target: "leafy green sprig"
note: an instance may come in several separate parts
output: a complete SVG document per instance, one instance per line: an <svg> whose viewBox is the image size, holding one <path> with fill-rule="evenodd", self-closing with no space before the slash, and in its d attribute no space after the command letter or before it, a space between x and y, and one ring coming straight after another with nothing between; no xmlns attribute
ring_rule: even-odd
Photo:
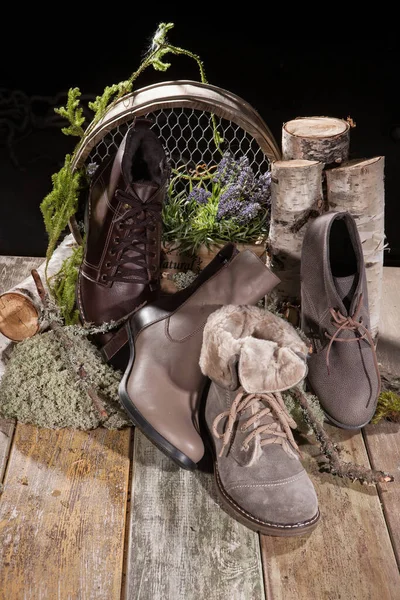
<svg viewBox="0 0 400 600"><path fill-rule="evenodd" d="M164 205L162 214L163 226L162 238L164 243L172 243L182 252L196 254L200 247L204 245L208 248L231 241L241 244L255 243L266 240L269 228L269 213L267 209L260 210L256 216L247 223L240 222L237 218L233 217L218 218L218 210L221 197L234 182L226 183L221 183L214 173L215 166L208 168L197 169L190 173L182 172L178 169L174 170L168 189L167 200ZM196 188L209 189L210 195L207 202L200 204L191 197L191 192ZM188 186L178 192L175 191L183 179L187 181Z"/></svg>

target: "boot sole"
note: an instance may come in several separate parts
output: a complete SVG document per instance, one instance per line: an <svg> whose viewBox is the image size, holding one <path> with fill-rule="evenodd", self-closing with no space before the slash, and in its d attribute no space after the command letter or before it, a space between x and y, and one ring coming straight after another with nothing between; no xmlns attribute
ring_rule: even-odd
<svg viewBox="0 0 400 600"><path fill-rule="evenodd" d="M142 415L137 409L132 402L127 391L127 382L133 367L135 356L135 352L133 338L129 326L127 328L130 356L129 361L119 385L118 390L120 401L134 425L144 434L146 438L150 441L161 451L183 469L190 470L196 470L197 464L169 442L161 435L157 431Z"/></svg>
<svg viewBox="0 0 400 600"><path fill-rule="evenodd" d="M315 516L308 520L291 525L287 525L267 522L260 520L243 510L225 491L220 480L219 475L217 462L215 460L214 468L216 487L219 498L227 514L248 528L258 533L265 535L279 537L296 537L308 535L316 528L320 520L320 512L319 509Z"/></svg>

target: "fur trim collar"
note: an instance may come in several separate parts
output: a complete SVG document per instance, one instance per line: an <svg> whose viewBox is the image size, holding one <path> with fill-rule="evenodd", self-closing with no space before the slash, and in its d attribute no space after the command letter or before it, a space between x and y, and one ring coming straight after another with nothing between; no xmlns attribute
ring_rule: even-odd
<svg viewBox="0 0 400 600"><path fill-rule="evenodd" d="M263 308L244 305L240 306L228 305L216 310L210 315L206 323L203 334L203 342L199 362L202 373L222 387L233 390L241 384L247 393L267 393L286 390L301 382L307 376L307 364L308 348L295 329L288 321Z"/></svg>

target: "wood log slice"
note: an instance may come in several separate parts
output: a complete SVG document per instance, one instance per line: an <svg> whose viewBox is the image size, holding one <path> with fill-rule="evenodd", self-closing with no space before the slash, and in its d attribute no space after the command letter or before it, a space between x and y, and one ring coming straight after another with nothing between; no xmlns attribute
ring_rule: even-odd
<svg viewBox="0 0 400 600"><path fill-rule="evenodd" d="M349 155L350 135L350 124L344 119L321 116L315 116L313 117L299 117L289 121L284 124L282 130L282 159L287 160L298 159L315 160L323 163L325 168L332 166L336 166L341 163L348 160Z"/></svg>
<svg viewBox="0 0 400 600"><path fill-rule="evenodd" d="M383 270L385 241L384 224L384 157L379 156L367 159L356 159L349 161L341 166L326 172L327 196L329 211L349 211L356 221L363 249L367 282L371 332L374 338L378 337L382 290Z"/></svg>
<svg viewBox="0 0 400 600"><path fill-rule="evenodd" d="M31 337L46 326L46 322L39 323L39 319L41 315L41 303L33 277L30 275L21 282L0 295L0 332L7 338L13 341L21 341ZM47 273L48 277L55 275L60 270L63 263L72 253L77 244L72 234L68 234L55 250L48 264ZM42 280L47 292L49 291L46 283L45 272L46 261L44 259L37 270Z"/></svg>
<svg viewBox="0 0 400 600"><path fill-rule="evenodd" d="M35 301L33 297L21 291L16 290L13 292L0 296L0 331L4 336L13 341L20 341L31 337L39 331L39 321L40 309Z"/></svg>
<svg viewBox="0 0 400 600"><path fill-rule="evenodd" d="M280 279L280 283L272 291L271 295L280 305L283 303L300 304L300 266L302 245L305 232L310 221L320 215L323 209L322 177L323 163L316 161L298 159L294 160L274 161L271 166L271 215L268 246L267 264Z"/></svg>

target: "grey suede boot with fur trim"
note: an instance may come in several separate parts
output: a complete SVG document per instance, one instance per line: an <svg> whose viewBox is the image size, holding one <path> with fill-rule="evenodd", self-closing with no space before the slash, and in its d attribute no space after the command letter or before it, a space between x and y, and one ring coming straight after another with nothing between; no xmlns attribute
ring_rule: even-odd
<svg viewBox="0 0 400 600"><path fill-rule="evenodd" d="M219 309L210 315L205 326L200 361L201 371L211 379L205 406L205 422L213 443L214 455L214 470L217 488L222 504L231 516L251 529L266 535L281 536L295 536L307 534L317 526L320 516L315 489L300 460L299 450L292 433L296 426L283 401L281 392L301 382L307 376L307 363L308 347L291 324L267 310L258 307L229 305Z"/></svg>

